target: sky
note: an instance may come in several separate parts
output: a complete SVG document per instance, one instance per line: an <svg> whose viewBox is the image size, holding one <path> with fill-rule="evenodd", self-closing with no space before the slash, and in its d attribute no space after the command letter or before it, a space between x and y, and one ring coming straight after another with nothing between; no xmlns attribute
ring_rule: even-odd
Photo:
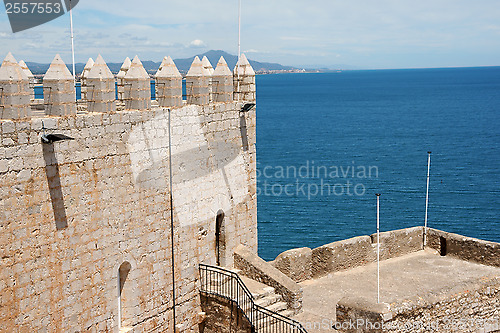
<svg viewBox="0 0 500 333"><path fill-rule="evenodd" d="M363 0L242 0L242 17L241 48L248 58L259 61L278 62L284 65L309 68L330 68L347 67L368 69L487 66L500 66L500 2L496 0ZM81 0L73 10L76 62L84 62L101 54L107 62L121 62L127 57L139 56L141 60L160 61L167 54L175 58L186 58L213 49L238 54L238 0L187 1L183 0ZM68 15L23 32L12 33L5 8L0 6L0 58L11 51L18 60L49 63L58 52L66 63L71 63L71 50Z"/></svg>

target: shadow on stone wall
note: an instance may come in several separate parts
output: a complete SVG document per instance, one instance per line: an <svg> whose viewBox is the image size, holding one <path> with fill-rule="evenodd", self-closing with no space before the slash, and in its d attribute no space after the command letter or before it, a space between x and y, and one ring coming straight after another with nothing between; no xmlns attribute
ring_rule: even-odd
<svg viewBox="0 0 500 333"><path fill-rule="evenodd" d="M206 320L199 325L199 333L253 333L251 324L246 318L241 310L237 306L235 303L227 299L210 295L200 294L202 311L206 313Z"/></svg>
<svg viewBox="0 0 500 333"><path fill-rule="evenodd" d="M240 130L242 142L242 146L244 151L248 151L249 149L248 136L247 129L247 125L246 121L245 114L240 112Z"/></svg>
<svg viewBox="0 0 500 333"><path fill-rule="evenodd" d="M54 144L42 144L45 164L45 172L47 177L49 192L54 214L54 218L56 225L56 229L59 230L66 228L68 226L63 194L62 192L58 162L54 150Z"/></svg>

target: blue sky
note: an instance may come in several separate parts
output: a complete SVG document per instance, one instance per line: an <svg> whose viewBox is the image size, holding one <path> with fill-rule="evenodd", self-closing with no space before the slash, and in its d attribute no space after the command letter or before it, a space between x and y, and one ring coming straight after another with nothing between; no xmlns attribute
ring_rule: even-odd
<svg viewBox="0 0 500 333"><path fill-rule="evenodd" d="M500 66L500 2L496 0L318 0L303 1L293 0L242 0L242 50L252 59L302 67L335 67L339 64L360 68L400 68L478 66ZM118 0L81 0L74 12L76 62L83 62L99 53L109 62L121 62L127 56L139 55L140 59L159 61L167 54L175 58L187 57L213 49L221 49L236 55L238 37L237 22L238 0L187 1L183 0L146 0L142 1ZM0 57L10 50L19 61L49 62L59 52L66 62L70 62L69 15L65 15L51 22L26 31L12 34L4 7L0 12Z"/></svg>

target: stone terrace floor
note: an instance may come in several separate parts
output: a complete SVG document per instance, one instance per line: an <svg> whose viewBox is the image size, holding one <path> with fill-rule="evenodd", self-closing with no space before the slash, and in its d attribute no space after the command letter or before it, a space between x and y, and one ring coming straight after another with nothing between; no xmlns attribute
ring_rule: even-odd
<svg viewBox="0 0 500 333"><path fill-rule="evenodd" d="M433 251L426 250L380 262L380 301L391 304L400 304L409 300L419 300L430 301L440 295L452 295L468 289L467 287L478 282L483 278L500 277L500 268L473 263L446 256L442 257ZM300 283L303 289L303 312L293 318L303 323L321 323L325 321L335 323L337 302L344 296L352 296L358 298L364 298L375 303L377 299L377 267L376 262L368 265L330 274L318 279L308 280ZM326 328L318 330L308 330L309 333L324 332L335 332L335 330Z"/></svg>

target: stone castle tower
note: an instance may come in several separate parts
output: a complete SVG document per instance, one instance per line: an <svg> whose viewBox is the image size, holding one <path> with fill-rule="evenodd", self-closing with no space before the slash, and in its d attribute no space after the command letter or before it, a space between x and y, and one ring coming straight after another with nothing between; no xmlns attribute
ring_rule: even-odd
<svg viewBox="0 0 500 333"><path fill-rule="evenodd" d="M214 70L207 70L206 62L196 58L186 78L186 97L182 97L182 78L171 58L165 58L154 78L156 83L156 101L151 101L150 78L137 57L126 60L117 78L112 74L101 56L89 61L82 76L82 100L76 103L73 77L60 57L56 56L43 80L44 101L34 99L32 78L9 52L0 69L0 318L0 332L163 332L172 330L175 309L177 332L198 332L200 305L197 286L199 263L232 266L232 252L240 243L257 252L256 141L256 112L243 106L255 103L255 74L244 56L232 73L222 57Z"/></svg>

